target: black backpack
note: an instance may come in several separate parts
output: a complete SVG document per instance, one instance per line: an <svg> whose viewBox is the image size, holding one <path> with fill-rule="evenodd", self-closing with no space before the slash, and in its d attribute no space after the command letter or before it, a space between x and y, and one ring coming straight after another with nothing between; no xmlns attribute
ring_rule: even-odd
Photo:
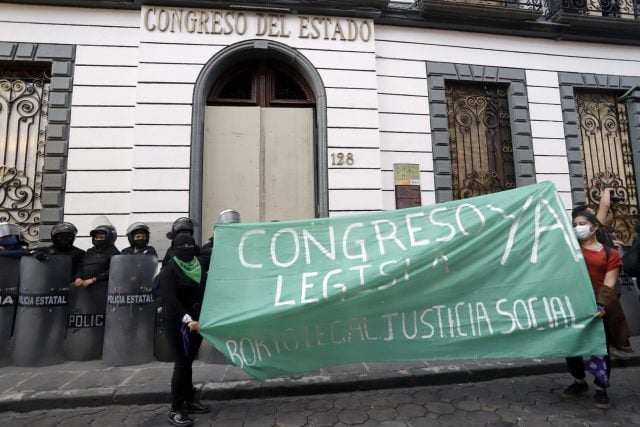
<svg viewBox="0 0 640 427"><path fill-rule="evenodd" d="M640 276L640 238L637 238L630 249L624 253L622 258L623 264L623 270L627 275L631 276L636 277Z"/></svg>
<svg viewBox="0 0 640 427"><path fill-rule="evenodd" d="M617 280L615 286L614 291L619 298L622 293L622 286L634 286L633 278L624 270L624 256L623 258L623 268L619 272ZM611 251L613 248L609 246L603 244L605 252L606 258L606 265L608 265L608 261Z"/></svg>
<svg viewBox="0 0 640 427"><path fill-rule="evenodd" d="M635 242L631 250L624 252L624 255L622 256L623 266L619 273L615 286L615 292L619 297L622 292L622 286L633 286L633 281L632 276L640 275L640 258L637 256L640 255L637 250L640 248ZM608 232L601 228L596 231L596 238L603 246L605 250L607 264L612 249L615 245L611 236ZM637 272L634 274L629 272L626 267L625 258L632 252L634 247L636 248L636 253L635 259L638 260L637 267ZM632 258L628 258L629 261Z"/></svg>

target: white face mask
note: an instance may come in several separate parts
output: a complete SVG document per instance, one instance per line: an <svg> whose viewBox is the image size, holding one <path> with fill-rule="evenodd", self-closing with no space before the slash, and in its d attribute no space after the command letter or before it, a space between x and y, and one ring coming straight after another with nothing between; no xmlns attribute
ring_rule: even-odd
<svg viewBox="0 0 640 427"><path fill-rule="evenodd" d="M589 225L576 225L574 228L578 240L585 240L589 238L593 233L591 230L591 226Z"/></svg>

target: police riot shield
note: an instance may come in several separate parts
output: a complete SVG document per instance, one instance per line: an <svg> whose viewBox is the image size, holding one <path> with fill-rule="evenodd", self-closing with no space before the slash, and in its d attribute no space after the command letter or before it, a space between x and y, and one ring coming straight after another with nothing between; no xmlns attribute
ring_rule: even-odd
<svg viewBox="0 0 640 427"><path fill-rule="evenodd" d="M0 257L0 277L3 277L0 281L0 366L7 365L9 358L9 346L14 324L15 313L18 297L19 278L20 268L20 259L12 257Z"/></svg>
<svg viewBox="0 0 640 427"><path fill-rule="evenodd" d="M107 297L108 281L98 281L86 287L71 286L69 293L69 303L67 321L67 331L65 345L65 355L68 360L81 361L101 359L102 355Z"/></svg>
<svg viewBox="0 0 640 427"><path fill-rule="evenodd" d="M61 363L64 359L65 324L69 287L71 280L71 258L63 255L53 255L46 261L41 262L31 257L22 257L20 264L20 281L15 323L11 358L14 365L21 366L40 366Z"/></svg>
<svg viewBox="0 0 640 427"><path fill-rule="evenodd" d="M157 257L150 255L117 255L111 258L108 289L103 352L102 359L108 366L119 366L141 364L153 361L153 350L155 305L152 291L153 281L158 265Z"/></svg>

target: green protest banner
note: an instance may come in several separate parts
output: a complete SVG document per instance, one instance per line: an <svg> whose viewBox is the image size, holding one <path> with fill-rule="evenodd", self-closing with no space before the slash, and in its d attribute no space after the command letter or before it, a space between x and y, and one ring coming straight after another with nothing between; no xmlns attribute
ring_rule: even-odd
<svg viewBox="0 0 640 427"><path fill-rule="evenodd" d="M480 197L388 212L286 222L216 225L215 244L201 316L202 334L233 363L258 379L292 374L328 366L358 362L495 358L525 358L601 354L606 351L602 321L593 317L596 304L586 268L571 223L553 185L547 182Z"/></svg>

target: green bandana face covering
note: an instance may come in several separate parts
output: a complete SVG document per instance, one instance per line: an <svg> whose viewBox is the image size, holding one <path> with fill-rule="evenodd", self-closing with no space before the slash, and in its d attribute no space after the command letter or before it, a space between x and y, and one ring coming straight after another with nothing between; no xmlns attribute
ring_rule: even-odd
<svg viewBox="0 0 640 427"><path fill-rule="evenodd" d="M201 265L198 258L194 257L191 261L186 262L179 259L178 257L174 256L173 259L178 266L190 279L194 281L199 285L201 280L202 274L202 270Z"/></svg>

